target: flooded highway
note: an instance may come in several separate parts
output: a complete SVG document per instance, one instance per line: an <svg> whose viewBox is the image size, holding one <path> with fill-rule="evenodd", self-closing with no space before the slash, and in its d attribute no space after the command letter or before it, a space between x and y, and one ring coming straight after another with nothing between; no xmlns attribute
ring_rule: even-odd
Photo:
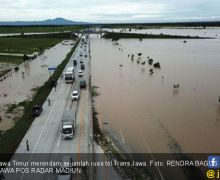
<svg viewBox="0 0 220 180"><path fill-rule="evenodd" d="M109 133L122 144L128 147L130 152L141 153L167 153L171 152L198 153L211 153L218 152L220 148L220 144L212 139L220 136L220 104L217 99L220 95L220 51L220 39L192 40L188 40L184 43L182 39L144 39L141 41L137 39L122 39L115 43L110 40L101 39L96 36L91 36L91 43L92 69L92 84L98 86L99 95L96 99L95 105L99 114L99 120L102 129ZM153 63L159 62L162 68L157 70L147 63L149 58L153 58ZM220 31L218 30L213 33L220 35ZM148 72L152 67L154 74ZM175 83L179 85L179 88L174 88ZM200 34L195 29L195 34ZM142 53L139 58L137 53ZM133 60L130 56L134 54Z"/></svg>

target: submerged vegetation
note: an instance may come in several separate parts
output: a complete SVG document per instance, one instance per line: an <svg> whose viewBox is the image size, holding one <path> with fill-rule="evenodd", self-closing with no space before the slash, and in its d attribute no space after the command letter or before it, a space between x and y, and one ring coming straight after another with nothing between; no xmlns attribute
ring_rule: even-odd
<svg viewBox="0 0 220 180"><path fill-rule="evenodd" d="M91 91L92 98L93 97L95 97L100 95L100 94L97 90L97 88L100 88L97 86L92 86Z"/></svg>

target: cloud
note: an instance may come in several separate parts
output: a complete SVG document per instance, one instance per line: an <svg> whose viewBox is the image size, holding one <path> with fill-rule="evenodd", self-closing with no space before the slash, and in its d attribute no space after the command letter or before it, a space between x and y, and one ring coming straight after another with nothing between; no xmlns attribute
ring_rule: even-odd
<svg viewBox="0 0 220 180"><path fill-rule="evenodd" d="M219 20L220 12L219 14L220 5L219 0L186 0L182 1L172 0L112 0L105 1L101 0L79 0L81 1L67 0L60 1L54 0L1 0L0 12L0 21L29 20L41 20L50 18L63 17L71 20L91 22L102 22L100 23L109 22L136 22L169 21L180 20L201 19Z"/></svg>

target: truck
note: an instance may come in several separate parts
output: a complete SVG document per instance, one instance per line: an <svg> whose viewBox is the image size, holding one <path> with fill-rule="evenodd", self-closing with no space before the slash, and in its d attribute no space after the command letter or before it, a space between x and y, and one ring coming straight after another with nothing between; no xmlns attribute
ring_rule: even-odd
<svg viewBox="0 0 220 180"><path fill-rule="evenodd" d="M70 66L72 67L68 67L64 74L64 78L66 83L72 83L73 82L75 78L74 67Z"/></svg>
<svg viewBox="0 0 220 180"><path fill-rule="evenodd" d="M61 134L63 139L73 138L73 137L75 130L75 123L76 125L75 120L76 119L75 116L76 118L74 111L68 110L70 111L64 111L64 112L61 122L62 123Z"/></svg>

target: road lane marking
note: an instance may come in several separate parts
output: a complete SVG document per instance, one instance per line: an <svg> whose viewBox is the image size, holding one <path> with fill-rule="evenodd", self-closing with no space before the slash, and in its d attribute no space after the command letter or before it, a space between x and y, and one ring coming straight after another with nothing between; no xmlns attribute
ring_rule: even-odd
<svg viewBox="0 0 220 180"><path fill-rule="evenodd" d="M34 153L36 149L41 137L48 122L50 118L55 106L57 102L58 101L56 101L53 106L51 111L50 112L48 117L46 121L40 134L34 148L32 152L33 153ZM59 96L64 86L63 84L58 95Z"/></svg>
<svg viewBox="0 0 220 180"><path fill-rule="evenodd" d="M125 142L122 132L121 128L120 130L120 134L123 142L125 145Z"/></svg>
<svg viewBox="0 0 220 180"><path fill-rule="evenodd" d="M144 144L152 159L153 160L155 160L155 158L152 153L150 148L146 140L147 139L145 139L142 137ZM164 176L163 175L158 166L156 166L156 168L160 176L161 180L165 180Z"/></svg>
<svg viewBox="0 0 220 180"><path fill-rule="evenodd" d="M61 133L60 133L57 144L57 148L59 146L61 137Z"/></svg>

